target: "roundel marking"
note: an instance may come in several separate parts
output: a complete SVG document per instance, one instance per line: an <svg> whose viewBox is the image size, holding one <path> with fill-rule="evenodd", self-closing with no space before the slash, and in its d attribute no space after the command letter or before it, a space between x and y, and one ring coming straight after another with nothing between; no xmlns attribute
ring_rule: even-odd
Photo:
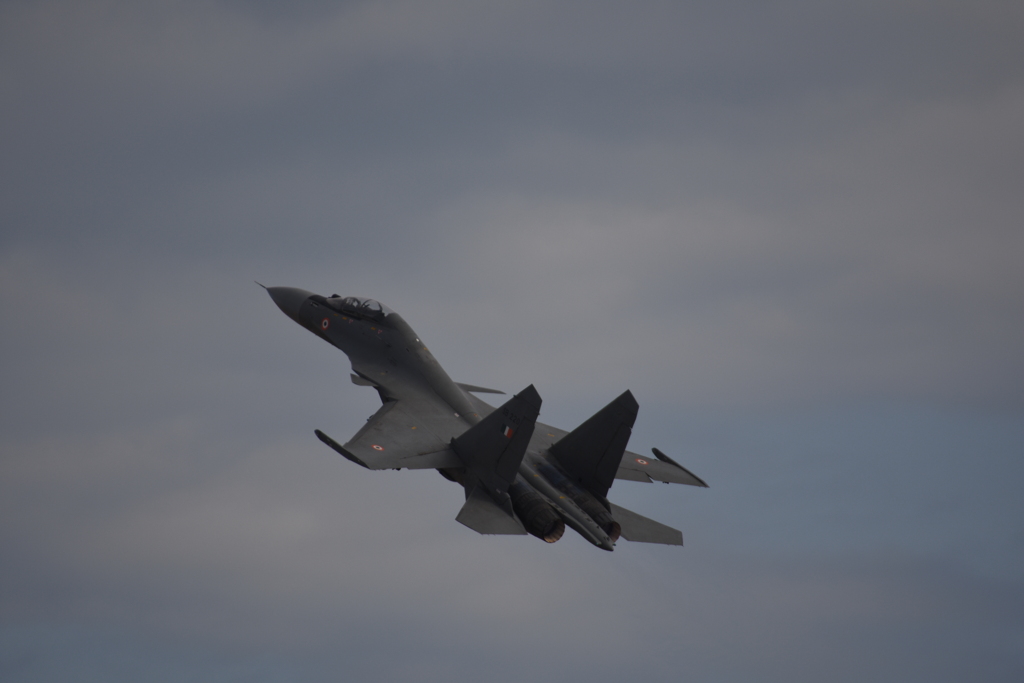
<svg viewBox="0 0 1024 683"><path fill-rule="evenodd" d="M640 458L636 458L636 462L642 465L647 465L648 463L648 461Z"/></svg>
<svg viewBox="0 0 1024 683"><path fill-rule="evenodd" d="M324 318L321 323L321 327L323 330L327 330L329 326L329 320L328 318Z"/></svg>
<svg viewBox="0 0 1024 683"><path fill-rule="evenodd" d="M383 447L380 446L373 443L372 448L378 451L382 451L384 450Z"/></svg>

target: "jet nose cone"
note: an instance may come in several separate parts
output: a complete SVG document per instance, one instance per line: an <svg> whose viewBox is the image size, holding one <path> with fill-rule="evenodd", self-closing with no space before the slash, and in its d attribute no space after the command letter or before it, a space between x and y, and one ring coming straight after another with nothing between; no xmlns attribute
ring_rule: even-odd
<svg viewBox="0 0 1024 683"><path fill-rule="evenodd" d="M312 295L312 293L298 288L288 287L267 287L267 291L274 302L285 314L298 324L302 324L299 315L302 304Z"/></svg>

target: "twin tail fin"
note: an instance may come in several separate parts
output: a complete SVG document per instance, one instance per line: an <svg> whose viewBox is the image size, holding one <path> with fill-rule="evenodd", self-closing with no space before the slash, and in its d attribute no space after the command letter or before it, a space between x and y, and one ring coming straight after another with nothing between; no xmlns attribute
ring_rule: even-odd
<svg viewBox="0 0 1024 683"><path fill-rule="evenodd" d="M515 479L533 433L542 400L534 387L530 385L458 437L451 440L451 448L466 465L462 483L466 491L466 501L456 520L481 534L526 534L525 530L514 514L508 490Z"/></svg>
<svg viewBox="0 0 1024 683"><path fill-rule="evenodd" d="M631 392L627 390L571 432L550 447L550 451L571 479L592 494L602 499L606 497L608 491L615 478L640 407Z"/></svg>

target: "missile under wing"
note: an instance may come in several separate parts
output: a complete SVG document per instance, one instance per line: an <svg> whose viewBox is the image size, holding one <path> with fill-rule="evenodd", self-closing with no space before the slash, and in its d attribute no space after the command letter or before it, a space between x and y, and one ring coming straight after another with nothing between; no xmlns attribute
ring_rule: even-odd
<svg viewBox="0 0 1024 683"><path fill-rule="evenodd" d="M495 408L475 394L502 394L497 390L453 382L405 320L375 300L361 297L322 296L291 287L268 287L268 293L280 309L295 322L344 352L351 362L353 384L376 388L383 405L352 438L343 445L317 428L316 437L347 459L369 469L434 469L463 487L465 498L456 520L481 534L531 534L551 543L560 539L567 525L596 546L610 551L620 537L630 541L682 545L682 532L611 503L606 496L615 479L645 482L660 481L707 488L705 482L656 448L652 458L625 450L639 406L628 390L569 433L537 421L543 400L531 384Z"/></svg>

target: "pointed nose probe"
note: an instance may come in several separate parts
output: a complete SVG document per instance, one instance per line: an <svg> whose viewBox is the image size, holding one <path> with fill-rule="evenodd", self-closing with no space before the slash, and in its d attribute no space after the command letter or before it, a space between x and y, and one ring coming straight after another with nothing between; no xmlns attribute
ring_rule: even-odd
<svg viewBox="0 0 1024 683"><path fill-rule="evenodd" d="M299 316L302 304L312 295L312 292L297 288L291 287L267 287L266 290L274 302L280 309L284 313L295 322L301 325L302 323Z"/></svg>

